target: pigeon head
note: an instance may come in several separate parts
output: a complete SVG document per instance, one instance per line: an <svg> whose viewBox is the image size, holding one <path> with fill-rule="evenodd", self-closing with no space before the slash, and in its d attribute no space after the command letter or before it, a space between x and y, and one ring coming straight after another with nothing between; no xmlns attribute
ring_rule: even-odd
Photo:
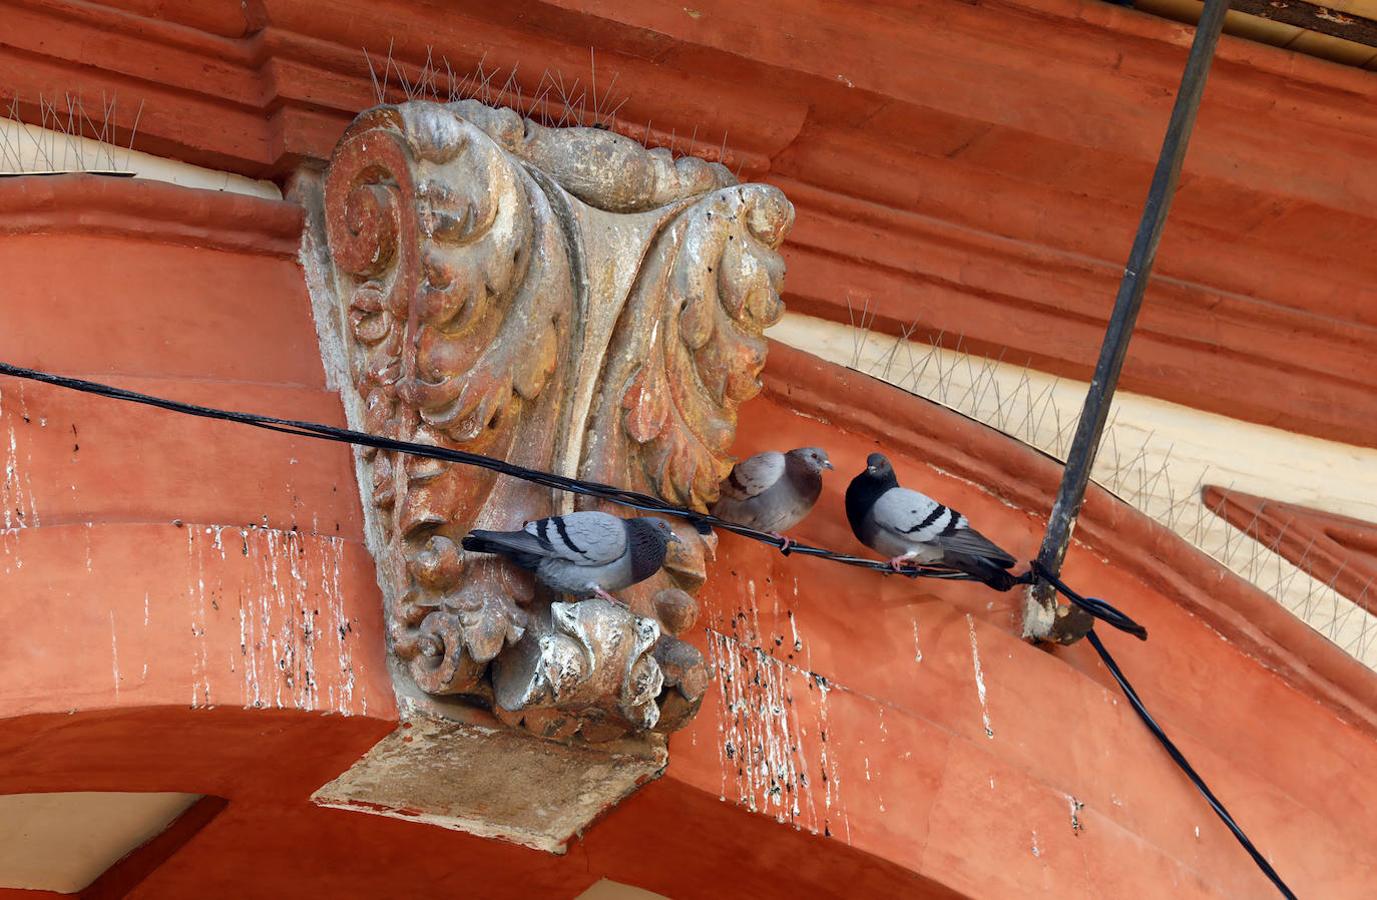
<svg viewBox="0 0 1377 900"><path fill-rule="evenodd" d="M852 484L855 488L875 497L892 488L898 486L898 481L892 465L886 456L880 453L873 453L868 456L866 468L854 478Z"/></svg>
<svg viewBox="0 0 1377 900"><path fill-rule="evenodd" d="M665 520L655 517L640 517L637 521L646 523L658 534L666 541L676 543L683 543Z"/></svg>
<svg viewBox="0 0 1377 900"><path fill-rule="evenodd" d="M656 517L645 516L626 520L633 539L649 544L658 544L662 546L668 543L683 543L666 521Z"/></svg>
<svg viewBox="0 0 1377 900"><path fill-rule="evenodd" d="M633 577L639 582L653 574L663 565L667 555L668 543L682 543L681 539L676 535L667 522L659 518L646 516L626 520L628 533Z"/></svg>
<svg viewBox="0 0 1377 900"><path fill-rule="evenodd" d="M805 447L789 451L786 455L804 464L809 470L820 473L823 469L833 469L834 465L830 461L825 450L817 447Z"/></svg>
<svg viewBox="0 0 1377 900"><path fill-rule="evenodd" d="M887 492L899 485L890 461L882 453L873 453L868 456L866 468L854 477L847 489L845 496L845 507L848 519L854 532L859 535L863 532L868 517L875 503Z"/></svg>
<svg viewBox="0 0 1377 900"><path fill-rule="evenodd" d="M892 465L886 456L880 453L871 453L867 459L866 474L872 477L887 480L894 478L894 471Z"/></svg>

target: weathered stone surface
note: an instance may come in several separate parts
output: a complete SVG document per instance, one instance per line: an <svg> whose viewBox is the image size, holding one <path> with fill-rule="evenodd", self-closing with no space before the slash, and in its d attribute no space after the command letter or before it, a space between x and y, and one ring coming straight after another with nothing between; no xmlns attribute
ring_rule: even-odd
<svg viewBox="0 0 1377 900"><path fill-rule="evenodd" d="M355 425L369 432L502 458L524 466L656 494L676 503L705 510L730 468L738 406L757 393L767 345L761 332L780 318L783 264L777 250L793 220L793 207L775 187L737 184L725 167L646 148L622 136L592 128L549 129L504 110L466 102L382 106L361 114L336 148L318 198L317 297L325 340L337 334L334 363ZM463 552L459 541L470 528L512 528L534 518L599 504L478 469L366 450L359 472L386 601L391 645L422 711L445 716L445 706L423 697L452 697L546 737L595 741L682 727L699 707L706 681L702 655L676 637L693 624L712 540L681 523L664 572L624 593L625 607L603 602L564 603L504 561Z"/></svg>
<svg viewBox="0 0 1377 900"><path fill-rule="evenodd" d="M624 746L570 747L534 740L507 729L423 718L409 721L378 744L355 766L318 790L312 797L315 804L428 823L557 853L593 819L648 780L658 777L668 761L662 738Z"/></svg>

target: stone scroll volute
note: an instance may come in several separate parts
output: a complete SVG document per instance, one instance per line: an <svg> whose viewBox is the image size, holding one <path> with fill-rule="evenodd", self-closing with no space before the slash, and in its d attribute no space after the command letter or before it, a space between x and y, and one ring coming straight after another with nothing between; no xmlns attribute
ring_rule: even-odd
<svg viewBox="0 0 1377 900"><path fill-rule="evenodd" d="M337 146L325 178L324 213L329 284L343 340L356 428L391 437L467 450L536 468L642 490L697 509L705 509L729 470L738 406L757 393L767 345L761 332L780 318L783 264L777 250L793 220L793 206L772 186L738 184L722 166L651 150L606 130L545 128L508 111L466 102L386 105L360 115ZM680 539L662 573L623 594L630 607L553 596L503 561L462 551L459 540L470 528L514 528L531 519L598 504L479 469L371 450L360 465L363 492L385 594L391 649L419 690L488 708L505 722L548 737L596 741L682 727L696 712L708 680L702 656L679 637L692 627L713 538L676 521Z"/></svg>

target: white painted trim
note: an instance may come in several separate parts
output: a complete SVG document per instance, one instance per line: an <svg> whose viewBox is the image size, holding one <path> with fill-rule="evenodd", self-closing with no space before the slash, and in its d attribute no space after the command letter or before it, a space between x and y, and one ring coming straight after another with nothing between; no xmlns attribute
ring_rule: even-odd
<svg viewBox="0 0 1377 900"><path fill-rule="evenodd" d="M78 135L71 135L7 118L0 118L0 174L24 173L133 172L133 177L164 182L191 188L230 192L269 199L282 199L281 189L269 181L251 179L241 175L202 167L129 149Z"/></svg>

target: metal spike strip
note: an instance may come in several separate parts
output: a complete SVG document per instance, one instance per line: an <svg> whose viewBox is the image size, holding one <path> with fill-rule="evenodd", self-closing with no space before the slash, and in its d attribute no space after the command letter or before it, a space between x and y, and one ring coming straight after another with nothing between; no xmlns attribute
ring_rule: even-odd
<svg viewBox="0 0 1377 900"><path fill-rule="evenodd" d="M1309 547L1294 564L1279 553L1286 531L1265 542L1253 538L1256 516L1247 528L1235 528L1206 506L1201 496L1205 485L1214 482L1209 465L1183 478L1174 442L1162 450L1155 430L1133 429L1120 420L1121 407L1112 408L1093 475L1094 482L1166 527L1260 589L1364 664L1377 669L1377 618L1335 590L1336 577L1321 581L1308 572ZM1076 426L1077 412L1064 410L1058 399L1059 379L1040 379L1042 387L1034 387L1035 372L1027 362L1013 373L1003 358L979 358L965 352L965 337L938 330L929 341L913 338L929 332L918 320L900 328L898 337L874 331L875 314L869 298L846 298L851 339L849 366L943 405L1061 460ZM1359 597L1367 597L1373 586L1367 585Z"/></svg>

